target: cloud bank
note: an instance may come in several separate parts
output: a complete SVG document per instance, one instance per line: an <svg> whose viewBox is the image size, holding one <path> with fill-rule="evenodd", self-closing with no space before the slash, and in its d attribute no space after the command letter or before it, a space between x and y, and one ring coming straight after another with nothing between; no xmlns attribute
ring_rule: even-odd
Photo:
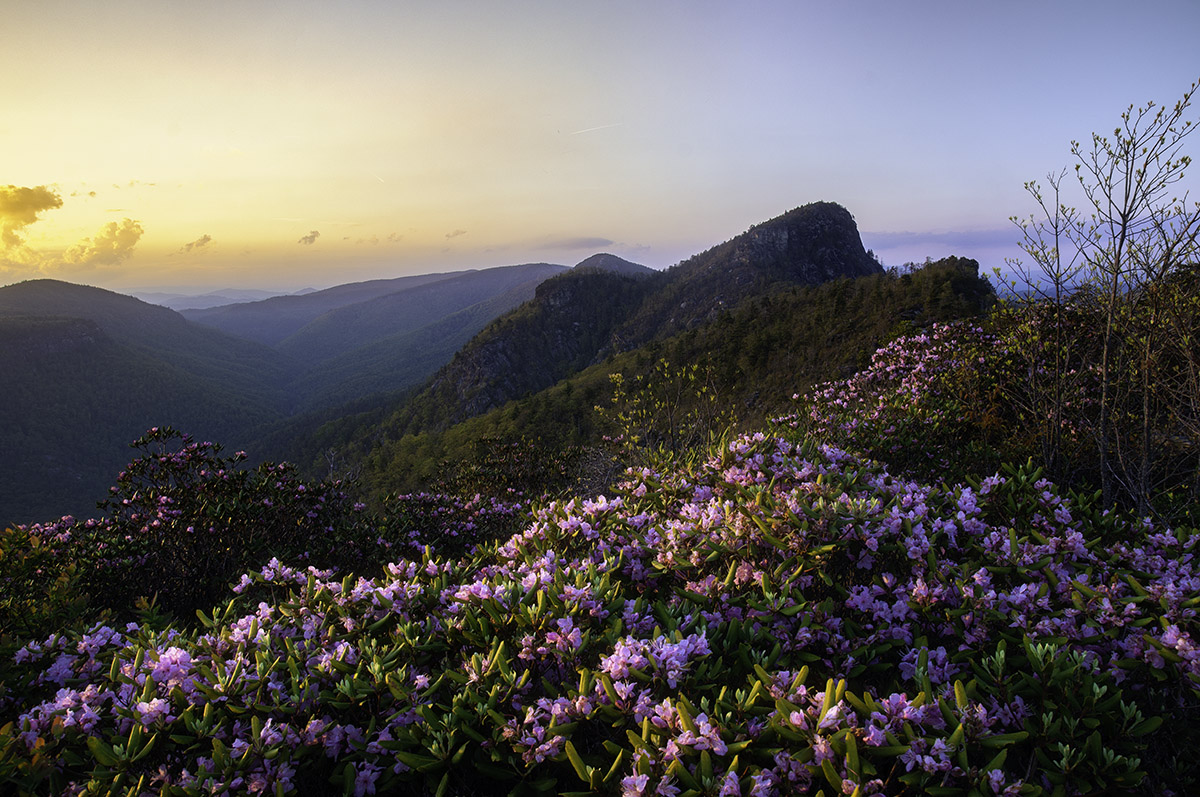
<svg viewBox="0 0 1200 797"><path fill-rule="evenodd" d="M308 234L301 237L297 242L303 245L313 245L320 235L320 232L316 230L312 230Z"/></svg>
<svg viewBox="0 0 1200 797"><path fill-rule="evenodd" d="M992 229L955 231L931 232L896 231L862 232L861 236L865 244L874 248L884 249L934 243L959 247L1002 246L1011 245L1020 238L1014 227Z"/></svg>
<svg viewBox="0 0 1200 797"><path fill-rule="evenodd" d="M578 236L554 239L536 247L541 250L555 250L559 249L582 250L599 249L614 245L615 241L602 237L594 237Z"/></svg>

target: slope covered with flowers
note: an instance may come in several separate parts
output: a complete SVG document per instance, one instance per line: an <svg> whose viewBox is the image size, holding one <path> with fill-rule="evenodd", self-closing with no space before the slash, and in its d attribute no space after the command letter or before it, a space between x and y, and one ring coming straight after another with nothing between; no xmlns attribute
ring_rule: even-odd
<svg viewBox="0 0 1200 797"><path fill-rule="evenodd" d="M1186 789L1190 762L1172 760L1196 732L1188 711L1200 689L1195 610L1200 583L1193 532L1128 522L1057 490L1027 470L1010 470L980 482L938 486L900 479L837 448L759 433L735 439L690 472L631 472L615 495L551 504L532 515L524 531L465 555L399 558L373 577L335 574L278 560L247 574L200 628L102 625L28 642L7 670L0 777L31 792L210 793L553 793L575 790L631 794L1021 794Z"/></svg>

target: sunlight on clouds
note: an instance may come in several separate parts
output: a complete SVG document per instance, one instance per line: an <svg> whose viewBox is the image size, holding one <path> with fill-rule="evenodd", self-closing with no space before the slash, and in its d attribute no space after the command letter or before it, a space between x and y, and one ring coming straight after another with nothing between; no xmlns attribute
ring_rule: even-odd
<svg viewBox="0 0 1200 797"><path fill-rule="evenodd" d="M26 187L7 185L0 188L0 274L24 278L51 275L61 272L87 270L97 267L121 264L131 256L144 231L139 221L128 218L103 225L94 237L83 239L59 252L35 248L26 242L27 228L41 220L41 214L48 210L61 208L64 202L58 192L46 186Z"/></svg>
<svg viewBox="0 0 1200 797"><path fill-rule="evenodd" d="M110 222L102 228L93 239L86 239L71 247L63 253L63 262L72 266L90 268L100 265L116 265L128 259L132 254L144 231L139 222L125 217L121 222Z"/></svg>
<svg viewBox="0 0 1200 797"><path fill-rule="evenodd" d="M59 195L45 186L23 187L8 185L0 187L0 237L5 249L24 246L24 239L20 233L24 228L38 220L41 213L48 210L60 208L63 203Z"/></svg>

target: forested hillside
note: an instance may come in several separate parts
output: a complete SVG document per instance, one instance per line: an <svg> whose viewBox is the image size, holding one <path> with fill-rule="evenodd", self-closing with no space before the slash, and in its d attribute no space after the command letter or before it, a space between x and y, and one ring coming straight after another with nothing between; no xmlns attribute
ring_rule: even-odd
<svg viewBox="0 0 1200 797"><path fill-rule="evenodd" d="M390 407L381 402L357 416L302 418L263 441L275 455L319 467L333 460L359 467L369 453L377 463L405 462L375 485L412 486L408 454L417 436L424 442L451 426L549 388L613 356L663 339L682 330L702 328L748 299L834 279L882 273L882 267L865 253L851 214L833 203L813 203L788 212L663 273L644 275L627 267L596 269L593 262L542 283L532 301L495 321L464 347L425 387ZM544 427L553 446L563 425L575 424L581 430L570 436L577 439L588 423L576 408ZM433 465L422 455L415 472L428 473ZM378 463L370 468L380 474L388 468Z"/></svg>
<svg viewBox="0 0 1200 797"><path fill-rule="evenodd" d="M0 325L7 344L0 357L13 384L0 427L0 517L4 522L37 520L67 514L90 514L127 456L126 445L150 427L178 423L199 436L245 447L295 413L390 394L421 383L492 319L532 297L538 283L567 268L543 263L466 272L374 281L200 312L213 327L190 322L172 310L108 291L54 280L36 280L0 288Z"/></svg>
<svg viewBox="0 0 1200 797"><path fill-rule="evenodd" d="M602 438L638 433L643 447L664 444L678 449L707 442L707 433L718 431L717 415L726 423L751 422L789 409L791 394L823 381L847 375L868 364L876 348L904 332L937 322L981 316L996 298L974 261L951 258L911 270L782 289L746 301L707 324L605 359L546 388L511 401L480 416L453 423L433 417L407 431L380 421L377 413L330 422L311 438L296 437L286 457L324 473L331 460L346 468L357 462L360 482L373 495L414 490L454 478L458 468L476 468L494 454L497 462L524 452L507 470L508 486L528 489L534 482L550 490L591 487L615 449ZM648 410L635 429L621 429L616 416L631 409L631 402L641 402ZM690 413L700 413L686 431L666 429L672 414L681 419ZM615 404L611 373L623 376L626 395ZM558 471L546 471L538 462L559 462ZM298 446L309 438L311 449Z"/></svg>
<svg viewBox="0 0 1200 797"><path fill-rule="evenodd" d="M151 426L177 421L205 437L246 445L252 430L283 418L288 404L284 389L288 369L286 360L268 348L190 324L173 311L107 291L48 280L16 284L0 290L0 369L8 379L0 427L0 515L6 522L37 520L64 514L91 515L128 457L128 444Z"/></svg>

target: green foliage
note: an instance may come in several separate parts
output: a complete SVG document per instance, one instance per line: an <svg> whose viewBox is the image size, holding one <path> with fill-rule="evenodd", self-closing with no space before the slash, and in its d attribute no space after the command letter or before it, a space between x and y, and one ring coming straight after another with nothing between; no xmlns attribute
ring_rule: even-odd
<svg viewBox="0 0 1200 797"><path fill-rule="evenodd" d="M10 656L17 641L44 633L49 629L63 629L73 627L87 609L88 599L82 587L79 564L61 556L56 541L26 527L6 528L0 534L0 659Z"/></svg>
<svg viewBox="0 0 1200 797"><path fill-rule="evenodd" d="M620 451L620 460L628 467L650 467L661 470L702 455L728 434L735 420L726 402L722 401L716 388L711 368L702 369L695 363L675 369L666 359L658 361L648 374L636 374L628 382L622 373L611 374L612 396L610 405L597 407L604 425L613 430L610 440Z"/></svg>
<svg viewBox="0 0 1200 797"><path fill-rule="evenodd" d="M1170 535L1097 510L1095 499L1065 499L1030 466L975 485L917 485L831 450L755 435L730 440L706 460L668 471L639 470L612 498L555 503L506 541L399 559L376 578L340 577L275 562L246 576L241 595L199 615L204 628L169 627L144 604L140 623L123 633L99 626L28 645L12 672L22 687L20 704L4 705L0 735L0 783L38 794L92 781L111 791L201 790L351 791L538 794L653 790L664 783L695 794L758 790L770 793L988 794L1149 793L1185 789L1196 762L1170 762L1160 750L1195 732L1195 716L1183 708L1157 713L1173 696L1194 694L1192 597L1167 588L1153 601L1139 582L1140 567L1191 579L1194 533L1183 528ZM435 500L396 509L396 526L454 525ZM1112 651L1142 648L1146 655L1113 661ZM1095 540L1078 533L1099 524Z"/></svg>
<svg viewBox="0 0 1200 797"><path fill-rule="evenodd" d="M274 556L305 557L321 565L366 561L374 551L372 530L354 522L358 510L337 484L306 485L297 479L292 466L264 464L252 469L243 467L244 453L224 457L218 445L196 442L168 427L152 429L133 444L139 454L119 476L109 498L100 505L106 514L98 520L59 525L67 555L81 566L84 587L99 605L128 613L138 597L157 595L158 605L186 619L198 608L209 606L236 576Z"/></svg>
<svg viewBox="0 0 1200 797"><path fill-rule="evenodd" d="M577 483L578 470L588 453L579 447L565 446L550 447L534 440L522 439L507 442L493 437L474 441L474 452L467 457L441 461L431 486L434 493L458 496L476 495L505 497L511 500L559 497Z"/></svg>
<svg viewBox="0 0 1200 797"><path fill-rule="evenodd" d="M1078 651L1065 650L1050 642L1037 643L1024 639L1025 657L1014 659L1013 666L1018 675L1012 689L1031 701L1035 713L1024 722L1034 746L1038 768L1055 788L1069 785L1083 793L1102 791L1129 791L1138 785L1145 775L1141 758L1147 747L1145 737L1162 725L1161 717L1146 718L1134 703L1126 702L1111 676L1101 673L1089 657Z"/></svg>

